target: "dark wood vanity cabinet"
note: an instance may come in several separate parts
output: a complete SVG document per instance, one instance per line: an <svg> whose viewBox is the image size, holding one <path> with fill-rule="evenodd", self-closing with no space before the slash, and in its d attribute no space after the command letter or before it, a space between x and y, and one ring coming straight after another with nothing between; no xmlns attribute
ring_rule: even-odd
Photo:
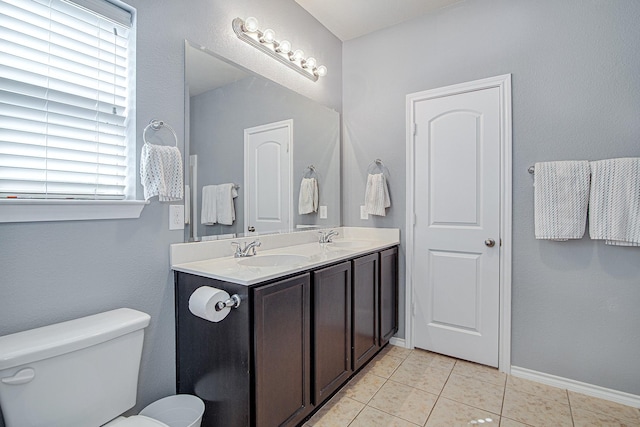
<svg viewBox="0 0 640 427"><path fill-rule="evenodd" d="M352 372L351 361L351 262L345 262L318 270L313 273L313 308L314 386L314 403L318 404L329 396L348 379Z"/></svg>
<svg viewBox="0 0 640 427"><path fill-rule="evenodd" d="M310 305L310 274L305 274L254 289L254 311L255 373L255 417L257 426L272 426L289 425L294 426L312 411L311 400Z"/></svg>
<svg viewBox="0 0 640 427"><path fill-rule="evenodd" d="M380 310L379 317L379 347L383 347L398 330L398 247L393 247L380 252L379 296L380 300L379 306Z"/></svg>
<svg viewBox="0 0 640 427"><path fill-rule="evenodd" d="M296 426L314 409L311 400L311 314L310 273L302 274L261 286L250 287L202 277L178 271L175 276L176 290L176 342L177 392L198 395L206 405L201 427ZM189 312L189 297L200 286L216 287L241 298L241 304L218 323L210 322L195 316Z"/></svg>
<svg viewBox="0 0 640 427"><path fill-rule="evenodd" d="M381 348L388 343L390 339L398 330L398 251L397 246L383 251L358 258L352 261L353 288L352 345L352 366L354 371L359 369L371 359L377 352Z"/></svg>
<svg viewBox="0 0 640 427"><path fill-rule="evenodd" d="M245 286L176 271L175 276L176 334L176 367L177 393L193 394L201 398L206 405L201 427L238 426L251 426L251 403L254 397L251 388L252 357L251 350L253 346L252 327L251 288ZM208 286L222 289L231 295L236 294L241 298L241 304L237 309L233 309L225 319L217 323L207 321L192 314L189 310L189 299L192 293L201 286ZM172 344L167 343L167 348Z"/></svg>
<svg viewBox="0 0 640 427"><path fill-rule="evenodd" d="M356 371L375 355L379 348L379 254L375 253L352 260L353 286L353 299L352 336L353 343L352 368Z"/></svg>
<svg viewBox="0 0 640 427"><path fill-rule="evenodd" d="M280 279L249 286L240 285L181 272L175 272L176 308L176 352L177 392L198 395L206 404L201 427L248 427L299 426L360 368L372 358L397 330L397 247ZM216 324L192 315L188 309L190 295L200 286L215 287L240 296L240 307L232 310L225 319Z"/></svg>

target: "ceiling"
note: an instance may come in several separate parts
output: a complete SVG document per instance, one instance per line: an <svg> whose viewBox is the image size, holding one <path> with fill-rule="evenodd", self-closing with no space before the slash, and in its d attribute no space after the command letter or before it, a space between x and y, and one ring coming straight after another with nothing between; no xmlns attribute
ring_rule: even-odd
<svg viewBox="0 0 640 427"><path fill-rule="evenodd" d="M294 0L341 40L345 41L409 20L434 10L442 8L465 0L334 0Z"/></svg>

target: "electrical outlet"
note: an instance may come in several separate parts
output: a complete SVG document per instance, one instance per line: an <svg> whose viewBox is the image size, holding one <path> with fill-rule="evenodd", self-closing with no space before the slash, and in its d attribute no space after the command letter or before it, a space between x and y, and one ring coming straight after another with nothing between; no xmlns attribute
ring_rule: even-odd
<svg viewBox="0 0 640 427"><path fill-rule="evenodd" d="M169 205L169 230L177 230L184 229L184 205Z"/></svg>
<svg viewBox="0 0 640 427"><path fill-rule="evenodd" d="M366 220L369 219L369 215L366 210L364 205L361 205L360 208L360 219Z"/></svg>
<svg viewBox="0 0 640 427"><path fill-rule="evenodd" d="M320 219L327 219L327 206L321 206L323 205L319 206L319 215Z"/></svg>

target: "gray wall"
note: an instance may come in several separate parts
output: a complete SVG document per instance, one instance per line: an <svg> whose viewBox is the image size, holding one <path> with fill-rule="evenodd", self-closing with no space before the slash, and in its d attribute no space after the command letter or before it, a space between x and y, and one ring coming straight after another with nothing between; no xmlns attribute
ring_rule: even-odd
<svg viewBox="0 0 640 427"><path fill-rule="evenodd" d="M475 0L463 2L401 25L347 42L343 45L343 113L345 143L343 149L343 221L350 226L375 225L405 228L405 95L410 93L512 72L513 82L513 253L512 360L513 365L640 395L640 309L640 249L612 247L588 239L563 243L534 240L533 229L533 187L527 167L537 161L580 159L589 160L640 155L640 25L640 3L636 0L587 1L581 0ZM363 203L366 167L376 156L382 159L391 171L390 187L392 206L385 218L360 221L358 205Z"/></svg>
<svg viewBox="0 0 640 427"><path fill-rule="evenodd" d="M175 392L175 363L173 279L169 266L169 244L183 241L183 231L168 231L168 205L155 200L143 210L141 218L129 220L88 221L0 224L0 335L3 335L124 306L141 310L151 314L151 324L146 333L136 410L156 399ZM153 118L166 120L181 137L184 131L184 39L188 38L226 56L252 70L264 74L283 85L290 87L321 103L339 109L341 100L341 43L291 0L195 0L187 2L176 0L129 0L129 4L138 10L137 75L137 129L139 154L143 127ZM328 76L315 84L237 39L231 28L232 18L253 15L326 64L329 70Z"/></svg>
<svg viewBox="0 0 640 427"><path fill-rule="evenodd" d="M340 119L338 113L295 92L260 77L250 77L191 98L190 109L190 134L191 154L198 154L198 178L199 194L197 211L199 219L202 205L201 188L205 185L233 182L241 185L235 203L236 220L233 225L207 225L197 224L199 236L245 232L244 219L244 197L248 187L244 180L244 129L289 119L293 119L293 165L292 198L294 215L292 219L293 226L301 224L311 225L316 224L327 227L340 225ZM319 205L327 205L327 219L320 219L318 213L299 215L297 210L300 184L305 168L312 164L316 167L319 190Z"/></svg>

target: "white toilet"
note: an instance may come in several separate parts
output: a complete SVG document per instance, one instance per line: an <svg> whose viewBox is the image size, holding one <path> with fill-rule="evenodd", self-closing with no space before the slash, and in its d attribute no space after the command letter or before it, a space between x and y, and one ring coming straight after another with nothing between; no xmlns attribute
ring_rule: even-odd
<svg viewBox="0 0 640 427"><path fill-rule="evenodd" d="M134 406L136 402L138 375L143 343L144 329L149 323L150 315L131 309L123 308L86 317L0 337L0 406L7 427L198 427L204 410L204 403L197 396L185 395L171 396L153 403L143 410L140 415L125 418L120 415Z"/></svg>

